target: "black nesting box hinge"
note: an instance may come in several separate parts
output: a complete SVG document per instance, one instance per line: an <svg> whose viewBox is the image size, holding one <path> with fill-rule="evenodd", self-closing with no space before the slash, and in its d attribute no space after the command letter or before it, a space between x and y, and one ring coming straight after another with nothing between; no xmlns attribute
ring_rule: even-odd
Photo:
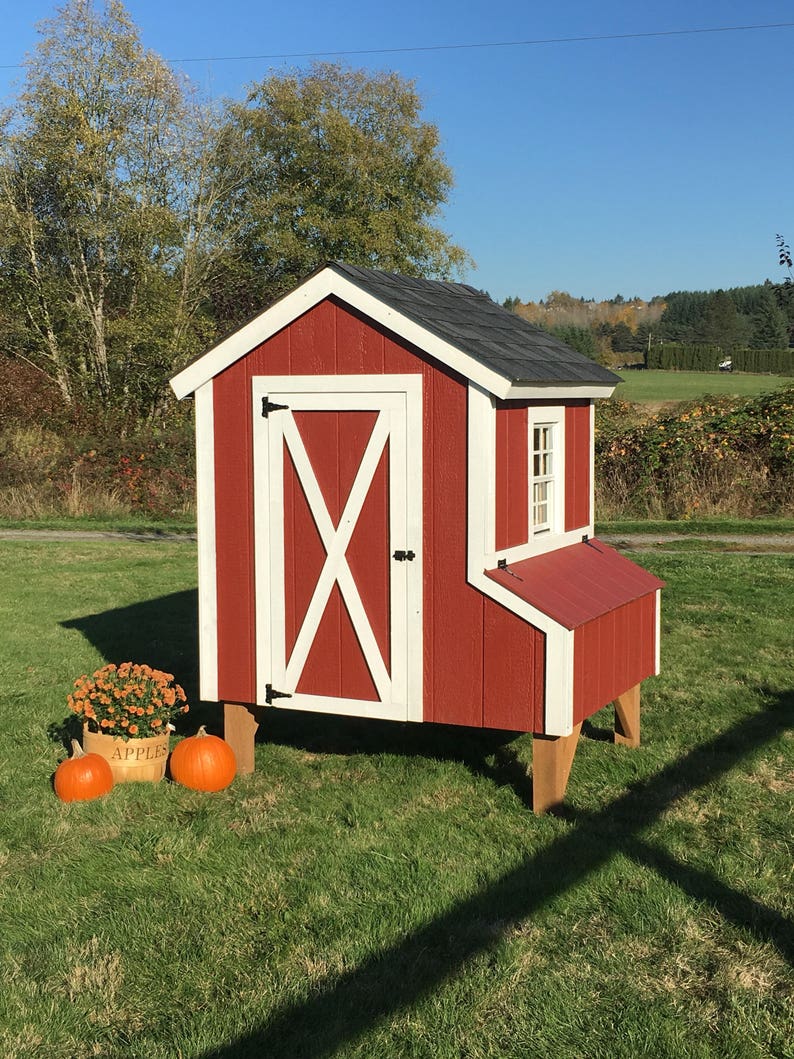
<svg viewBox="0 0 794 1059"><path fill-rule="evenodd" d="M280 404L272 402L266 396L262 398L262 417L267 418L270 412L288 409L289 406L285 404Z"/></svg>
<svg viewBox="0 0 794 1059"><path fill-rule="evenodd" d="M497 568L507 573L514 578L518 580L522 580L524 579L509 568L506 558L502 558L497 561Z"/></svg>
<svg viewBox="0 0 794 1059"><path fill-rule="evenodd" d="M293 696L289 693L281 692L277 690L273 689L272 685L268 683L266 686L266 702L269 706L275 699L288 698Z"/></svg>

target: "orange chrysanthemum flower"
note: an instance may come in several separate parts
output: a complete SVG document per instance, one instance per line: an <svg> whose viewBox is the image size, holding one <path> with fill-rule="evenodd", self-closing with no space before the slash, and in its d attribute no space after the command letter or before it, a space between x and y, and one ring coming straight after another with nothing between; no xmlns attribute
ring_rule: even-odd
<svg viewBox="0 0 794 1059"><path fill-rule="evenodd" d="M93 731L100 730L116 733L120 731L123 739L133 736L145 736L161 730L178 714L187 711L186 698L182 687L173 685L173 675L149 666L126 662L117 666L111 663L96 671L92 676L84 675L74 681L73 689L66 697L68 708L88 723Z"/></svg>

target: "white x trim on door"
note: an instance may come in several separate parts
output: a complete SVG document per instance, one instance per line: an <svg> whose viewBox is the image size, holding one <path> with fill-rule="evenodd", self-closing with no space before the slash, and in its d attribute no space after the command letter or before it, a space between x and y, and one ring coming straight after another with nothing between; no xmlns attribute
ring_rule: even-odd
<svg viewBox="0 0 794 1059"><path fill-rule="evenodd" d="M291 696L277 703L286 707L407 720L422 720L421 407L421 376L381 376L313 377L253 378L256 569L257 681L258 702L265 702L268 685ZM378 548L411 549L416 557L413 562L390 561L389 670L386 665L346 556L346 552L388 440L389 541L374 542ZM355 411L377 411L377 417L338 523L335 527L293 413L304 411ZM338 585L379 700L374 701L305 694L296 691L334 585ZM284 452L286 447L327 555L291 651L287 657L285 608L284 535ZM284 407L262 417L262 397Z"/></svg>

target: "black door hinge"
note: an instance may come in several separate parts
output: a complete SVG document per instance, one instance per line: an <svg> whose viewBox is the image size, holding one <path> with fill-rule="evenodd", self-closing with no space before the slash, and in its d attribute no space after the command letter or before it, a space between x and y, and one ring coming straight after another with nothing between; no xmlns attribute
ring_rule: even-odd
<svg viewBox="0 0 794 1059"><path fill-rule="evenodd" d="M396 550L393 554L393 558L398 561L413 561L415 557L415 554L413 550Z"/></svg>
<svg viewBox="0 0 794 1059"><path fill-rule="evenodd" d="M268 418L270 412L280 410L288 409L289 406L285 404L280 404L272 402L266 397L262 397L262 417Z"/></svg>
<svg viewBox="0 0 794 1059"><path fill-rule="evenodd" d="M273 700L283 698L288 698L292 697L291 693L281 692L273 689L272 685L268 683L266 686L266 704L272 704Z"/></svg>

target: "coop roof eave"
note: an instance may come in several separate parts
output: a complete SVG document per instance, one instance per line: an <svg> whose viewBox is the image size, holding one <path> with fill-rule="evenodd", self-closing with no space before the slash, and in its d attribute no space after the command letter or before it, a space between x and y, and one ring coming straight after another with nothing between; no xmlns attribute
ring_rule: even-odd
<svg viewBox="0 0 794 1059"><path fill-rule="evenodd" d="M171 377L171 385L179 400L187 396L326 298L336 297L500 399L567 396L588 398L609 397L620 377L571 349L565 344L492 302L487 296L465 285L400 276L331 262L314 273L301 284Z"/></svg>

